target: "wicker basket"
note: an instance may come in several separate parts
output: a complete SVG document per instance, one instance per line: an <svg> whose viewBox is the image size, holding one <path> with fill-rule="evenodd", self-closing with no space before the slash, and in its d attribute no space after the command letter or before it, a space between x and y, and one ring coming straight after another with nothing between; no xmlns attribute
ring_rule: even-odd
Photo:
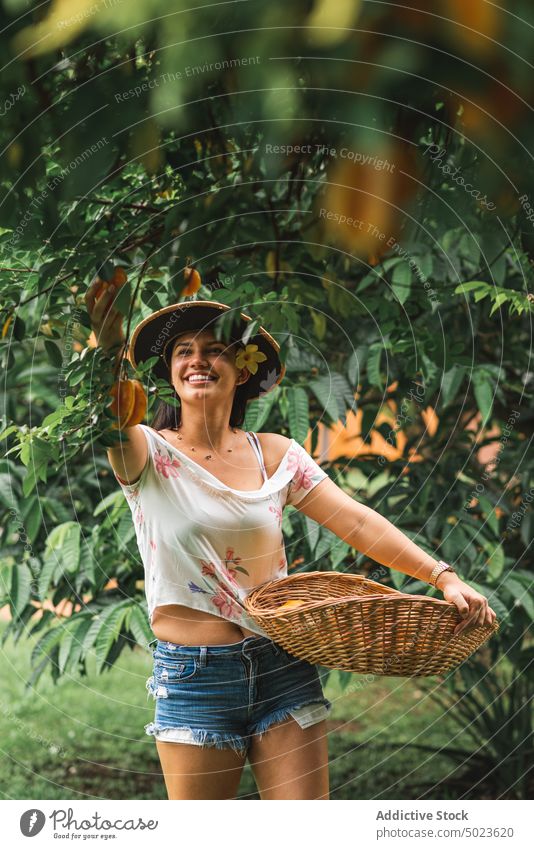
<svg viewBox="0 0 534 849"><path fill-rule="evenodd" d="M426 676L444 673L466 659L500 627L496 620L492 625L477 626L467 633L453 635L454 628L462 620L456 606L446 601L421 595L406 594L361 576L331 572L312 572L298 574L267 583L252 592L244 601L247 611L268 636L297 658L326 667L354 672L390 676ZM304 601L302 605L293 609L280 609L280 605L291 599Z"/></svg>

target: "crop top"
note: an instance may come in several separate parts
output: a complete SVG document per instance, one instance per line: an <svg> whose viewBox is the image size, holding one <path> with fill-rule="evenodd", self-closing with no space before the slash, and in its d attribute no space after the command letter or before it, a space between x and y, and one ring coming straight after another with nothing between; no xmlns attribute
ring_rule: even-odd
<svg viewBox="0 0 534 849"><path fill-rule="evenodd" d="M258 457L264 479L261 489L241 492L226 485L202 466L171 444L154 429L140 424L147 441L148 459L137 482L127 484L114 472L131 510L139 549L145 572L145 591L151 625L155 608L161 605L178 604L207 612L233 622L263 636L268 636L246 611L243 600L254 589L267 582L287 576L287 564L282 527L282 511L286 504L296 505L317 484L329 476L293 438L272 477L267 477L260 445L256 434L246 433Z"/></svg>

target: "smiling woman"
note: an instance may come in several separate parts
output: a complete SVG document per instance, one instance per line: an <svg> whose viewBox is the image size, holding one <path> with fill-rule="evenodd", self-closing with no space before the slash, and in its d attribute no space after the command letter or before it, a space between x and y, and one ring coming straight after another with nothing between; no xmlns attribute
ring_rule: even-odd
<svg viewBox="0 0 534 849"><path fill-rule="evenodd" d="M263 330L244 348L237 331L228 343L217 339L212 327L184 326L183 319L203 312L197 301L173 307L182 312L181 323L173 313L173 335L163 345L162 361L180 404L155 417L152 428L142 424L125 430L128 441L118 449L109 449L109 458L131 510L145 570L145 587L151 626L155 635L154 670L146 685L156 702L155 720L145 726L146 733L155 736L170 798L222 798L228 793L228 770L232 770L237 783L249 747L261 787L264 756L276 730L285 737L294 762L302 765L303 782L291 790L292 798L325 798L329 790L324 721L332 705L324 696L316 666L287 655L246 612L244 599L256 586L288 575L282 527L282 511L286 504L295 505L328 476L296 441L279 434L257 434L240 430L247 401L269 388L267 368L275 375L274 386L283 374L276 344ZM155 323L151 334L144 336L145 357L150 356L154 337L165 331ZM138 346L142 327L133 332L130 360L143 359ZM200 783L190 777L195 764L202 776Z"/></svg>
<svg viewBox="0 0 534 849"><path fill-rule="evenodd" d="M382 516L344 493L296 440L277 434L257 434L241 430L246 404L280 382L284 372L274 340L262 327L244 350L241 342L246 324L235 327L227 343L218 338L210 324L228 306L192 301L170 306L145 318L133 333L128 355L133 366L151 357L158 346L161 355L153 369L173 386L179 405L157 414L152 425L125 429L127 441L108 454L131 510L145 570L145 588L151 625L155 638L154 670L146 685L156 702L155 718L144 730L155 737L170 798L227 798L236 788L248 752L262 798L328 798L328 764L325 719L332 705L323 695L318 667L288 654L249 616L244 599L258 586L288 576L281 517L286 504L294 506L382 564L442 587L445 596L468 617L460 628L495 616L486 599L426 553ZM285 779L280 783L266 764L283 752Z"/></svg>
<svg viewBox="0 0 534 849"><path fill-rule="evenodd" d="M224 343L216 341L212 331L205 331L200 334L200 338L195 338L196 334L189 332L182 334L175 343L171 356L171 374L175 363L178 363L178 369L183 361L191 359L193 347L198 345L208 358L212 355L229 361L233 351L233 345L229 349ZM199 367L190 372L181 373L181 379L189 384L202 385L215 382L219 376L212 367L205 371Z"/></svg>

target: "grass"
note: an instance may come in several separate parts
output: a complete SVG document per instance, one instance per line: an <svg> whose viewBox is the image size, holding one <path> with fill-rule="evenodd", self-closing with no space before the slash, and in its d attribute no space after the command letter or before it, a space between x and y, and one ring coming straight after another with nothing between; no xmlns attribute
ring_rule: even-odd
<svg viewBox="0 0 534 849"><path fill-rule="evenodd" d="M154 703L144 686L151 672L151 655L139 648L123 653L113 668L98 676L91 671L85 678L63 679L54 685L46 671L33 690L24 692L24 682L29 676L32 641L7 642L0 655L3 689L0 699L0 734L5 755L0 762L0 799L167 799L154 739L145 734L144 725L153 719ZM460 747L467 742L456 736L455 724L421 691L419 679L354 676L344 693L335 670L324 685L324 693L334 704L328 724L331 799L382 799L447 798L447 792L414 792L414 786L420 783L430 786L444 778L452 767L444 756L427 755L388 745L388 741L419 742ZM242 799L259 798L250 766L246 763L237 797Z"/></svg>

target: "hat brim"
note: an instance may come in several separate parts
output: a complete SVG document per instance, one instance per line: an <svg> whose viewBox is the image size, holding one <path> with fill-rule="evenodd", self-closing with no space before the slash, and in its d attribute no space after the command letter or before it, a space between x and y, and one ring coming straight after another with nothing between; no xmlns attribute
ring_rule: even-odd
<svg viewBox="0 0 534 849"><path fill-rule="evenodd" d="M239 341L251 317L227 305L212 301L187 301L171 305L156 311L141 321L134 330L129 343L128 358L134 368L151 357L158 356L158 361L152 368L152 374L171 383L169 368L163 357L164 352L170 354L172 347L172 339L184 332L211 329L215 332L216 325L222 314L230 311L233 315L230 336L230 341ZM285 367L281 362L279 356L279 345L263 327L259 327L256 333L248 340L246 344L258 344L258 350L265 354L266 360L257 364L258 368L255 374L251 374L248 380L236 388L249 400L264 395L280 383L285 373Z"/></svg>

